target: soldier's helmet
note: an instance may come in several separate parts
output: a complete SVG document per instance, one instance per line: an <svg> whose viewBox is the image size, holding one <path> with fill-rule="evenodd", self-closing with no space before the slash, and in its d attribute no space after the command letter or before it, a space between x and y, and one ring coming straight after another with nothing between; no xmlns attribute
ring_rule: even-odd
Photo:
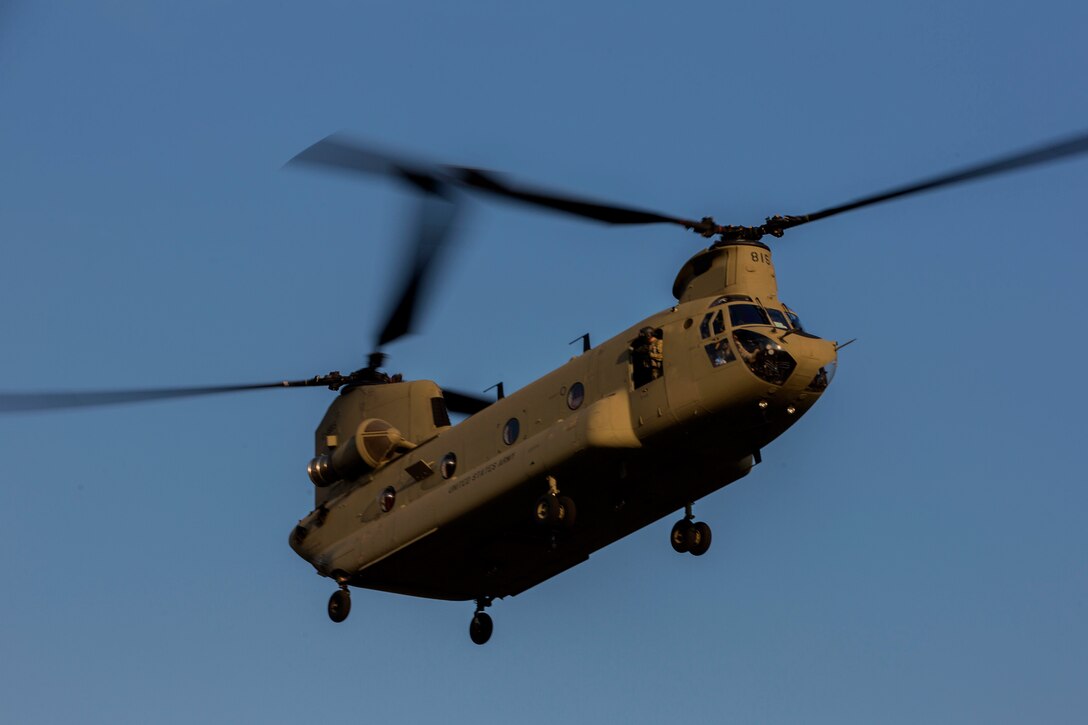
<svg viewBox="0 0 1088 725"><path fill-rule="evenodd" d="M641 328L640 333L645 336L651 336L653 333L653 328L649 326Z"/></svg>

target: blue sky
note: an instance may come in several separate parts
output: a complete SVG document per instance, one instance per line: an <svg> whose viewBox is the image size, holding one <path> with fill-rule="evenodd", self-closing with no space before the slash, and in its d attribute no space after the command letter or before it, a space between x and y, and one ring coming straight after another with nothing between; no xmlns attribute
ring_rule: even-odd
<svg viewBox="0 0 1088 725"><path fill-rule="evenodd" d="M595 555L589 563L492 608L497 632L483 649L466 637L472 606L357 591L350 620L334 626L323 612L331 587L287 548L287 533L312 504L305 467L329 391L278 391L64 413L0 417L0 505L6 525L0 563L0 720L19 723L296 722L332 717L401 722L656 722L684 718L741 722L1081 722L1088 702L1088 587L1082 367L1088 346L1078 326L1085 269L1087 158L848 214L797 229L773 245L782 298L823 336L860 341L843 351L833 387L747 479L698 503L697 515L715 526L714 548L703 558L677 557L666 543L672 516ZM799 214L1088 128L1084 3L618 2L266 4L27 3L0 4L0 376L7 391L258 382L355 368L369 350L413 200L394 185L279 167L318 138L339 130L440 160L503 170L542 184L686 216L750 225L773 213ZM602 340L671 303L671 281L700 239L670 228L617 229L482 200L471 203L419 334L390 346L390 369L472 391L502 380L513 391L565 361L582 332Z"/></svg>

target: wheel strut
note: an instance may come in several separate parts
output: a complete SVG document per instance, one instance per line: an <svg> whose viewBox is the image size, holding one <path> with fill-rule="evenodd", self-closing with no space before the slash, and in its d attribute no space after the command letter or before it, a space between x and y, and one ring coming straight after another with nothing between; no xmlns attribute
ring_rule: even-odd
<svg viewBox="0 0 1088 725"><path fill-rule="evenodd" d="M489 640L493 631L493 622L490 616L484 612L485 608L490 606L493 600L492 597L487 596L476 599L476 609L473 617L470 623L469 632L471 640L478 645L483 645Z"/></svg>
<svg viewBox="0 0 1088 725"><path fill-rule="evenodd" d="M338 623L345 621L350 613L351 607L350 591L345 577L338 577L339 588L331 596L328 603L327 608L328 615L333 622Z"/></svg>

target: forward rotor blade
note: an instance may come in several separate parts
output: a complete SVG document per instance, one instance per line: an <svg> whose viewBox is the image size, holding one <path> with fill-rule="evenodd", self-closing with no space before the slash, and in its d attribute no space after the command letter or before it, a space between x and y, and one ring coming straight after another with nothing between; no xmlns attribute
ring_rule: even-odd
<svg viewBox="0 0 1088 725"><path fill-rule="evenodd" d="M602 202L508 183L493 173L461 166L428 164L406 160L392 154L369 147L340 135L332 135L314 144L293 158L288 165L307 164L403 179L430 193L442 194L445 184L485 192L531 205L548 208L569 214L613 224L637 224L671 223L694 229L698 222L645 210Z"/></svg>
<svg viewBox="0 0 1088 725"><path fill-rule="evenodd" d="M327 386L329 381L323 378L305 380L239 385L106 391L41 392L31 393L0 393L0 414L7 413L41 411L91 407L169 399L195 397L250 390L291 387Z"/></svg>
<svg viewBox="0 0 1088 725"><path fill-rule="evenodd" d="M785 229L875 204L910 195L1041 164L1088 152L1088 132L1067 139L1020 152L897 188L841 205L832 207L807 215L771 218L763 228L770 234L772 229Z"/></svg>
<svg viewBox="0 0 1088 725"><path fill-rule="evenodd" d="M406 182L421 191L444 196L449 194L439 177L438 169L404 159L383 151L366 148L338 134L333 134L317 142L301 152L287 162L286 166L309 165L395 178Z"/></svg>
<svg viewBox="0 0 1088 725"><path fill-rule="evenodd" d="M518 186L502 181L495 174L471 168L449 166L444 168L456 181L465 186L532 205L548 208L577 216L619 225L670 223L690 228L697 226L697 222L654 212L540 190L522 185Z"/></svg>
<svg viewBox="0 0 1088 725"><path fill-rule="evenodd" d="M443 388L443 395L448 410L454 412L471 415L481 411L488 407L495 402L493 399L487 399L471 394L461 392L453 391Z"/></svg>
<svg viewBox="0 0 1088 725"><path fill-rule="evenodd" d="M458 208L454 202L425 195L420 201L417 226L406 271L400 286L400 294L387 317L386 322L378 336L376 349L410 332L419 306L425 302L428 289L428 274L434 267L448 240Z"/></svg>

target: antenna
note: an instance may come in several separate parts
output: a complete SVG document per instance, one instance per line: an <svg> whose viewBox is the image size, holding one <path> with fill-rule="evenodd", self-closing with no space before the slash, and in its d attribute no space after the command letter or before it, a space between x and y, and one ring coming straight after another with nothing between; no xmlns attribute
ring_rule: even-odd
<svg viewBox="0 0 1088 725"><path fill-rule="evenodd" d="M588 332L576 338L568 343L568 345L573 344L579 340L582 340L583 344L582 353L588 352L591 348L590 338L590 334Z"/></svg>

